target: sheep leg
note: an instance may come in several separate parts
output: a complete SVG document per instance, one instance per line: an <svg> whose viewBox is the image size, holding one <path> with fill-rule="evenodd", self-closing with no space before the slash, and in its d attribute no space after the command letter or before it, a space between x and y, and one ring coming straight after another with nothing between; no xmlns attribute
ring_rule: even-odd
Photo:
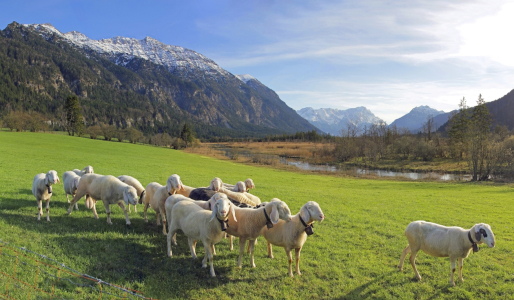
<svg viewBox="0 0 514 300"><path fill-rule="evenodd" d="M128 207L128 212L132 213L131 212L131 206L129 202Z"/></svg>
<svg viewBox="0 0 514 300"><path fill-rule="evenodd" d="M159 212L156 212L156 225L159 226L161 225L160 216Z"/></svg>
<svg viewBox="0 0 514 300"><path fill-rule="evenodd" d="M295 248L295 253L296 263L295 270L298 275L302 275L300 271L299 266L300 256L301 248Z"/></svg>
<svg viewBox="0 0 514 300"><path fill-rule="evenodd" d="M272 259L274 258L272 251L272 244L269 242L267 242L268 257Z"/></svg>
<svg viewBox="0 0 514 300"><path fill-rule="evenodd" d="M212 244L212 249L211 249L213 256L216 256L217 255L216 252L214 244Z"/></svg>
<svg viewBox="0 0 514 300"><path fill-rule="evenodd" d="M292 272L292 254L290 249L286 249L285 247L286 254L288 258L289 267L288 270L288 274L290 277L294 277L294 276Z"/></svg>
<svg viewBox="0 0 514 300"><path fill-rule="evenodd" d="M233 237L234 236L230 235L227 234L229 238L230 244L230 251L234 250L233 249Z"/></svg>
<svg viewBox="0 0 514 300"><path fill-rule="evenodd" d="M162 219L163 230L163 234L166 235L166 228L165 226L166 222L166 218L165 211L166 213L165 207L165 203L166 199L165 199L161 201L159 207L160 205L160 212L165 212L160 214Z"/></svg>
<svg viewBox="0 0 514 300"><path fill-rule="evenodd" d="M109 203L107 201L103 201L104 205L107 215L107 222L109 225L113 225L112 224L110 216L111 213Z"/></svg>
<svg viewBox="0 0 514 300"><path fill-rule="evenodd" d="M175 238L176 233L176 229L175 231L170 224L170 228L169 228L167 236L167 240L168 256L171 257L172 257L171 241L174 236ZM176 246L176 241L175 244Z"/></svg>
<svg viewBox="0 0 514 300"><path fill-rule="evenodd" d="M72 200L70 203L70 207L68 209L67 213L68 215L72 213L73 208L78 201L87 194L81 191L77 190L77 191Z"/></svg>
<svg viewBox="0 0 514 300"><path fill-rule="evenodd" d="M131 222L130 222L126 208L123 202L118 202L118 204L122 209L125 215L126 221L126 225L131 225Z"/></svg>
<svg viewBox="0 0 514 300"><path fill-rule="evenodd" d="M416 250L411 252L410 259L409 259L414 270L415 274L419 281L420 279L421 281L421 276L420 276L418 271L415 265L415 260L417 253L420 250Z"/></svg>
<svg viewBox="0 0 514 300"><path fill-rule="evenodd" d="M147 222L148 222L147 215L147 210L149 205L149 201L148 203L145 203L144 208L144 221Z"/></svg>
<svg viewBox="0 0 514 300"><path fill-rule="evenodd" d="M463 282L464 282L463 275L462 277L463 262L463 258L459 258L458 260L459 264L459 279Z"/></svg>
<svg viewBox="0 0 514 300"><path fill-rule="evenodd" d="M188 238L188 243L190 248L191 254L193 259L197 259L197 256L195 251L196 243L197 241L190 238Z"/></svg>
<svg viewBox="0 0 514 300"><path fill-rule="evenodd" d="M409 244L403 251L401 257L400 262L398 266L399 271L402 271L403 269L404 260L407 254L411 251L410 246Z"/></svg>
<svg viewBox="0 0 514 300"><path fill-rule="evenodd" d="M209 243L205 241L203 241L205 252L206 252L205 255L204 261L208 260L210 263L210 273L212 277L216 277L213 266L213 254L212 256L211 247L214 245L211 243ZM202 265L202 267L206 267L206 263L205 265Z"/></svg>
<svg viewBox="0 0 514 300"><path fill-rule="evenodd" d="M49 213L49 205L50 199L49 199L47 200L46 201L46 207L47 217L47 221L50 222Z"/></svg>
<svg viewBox="0 0 514 300"><path fill-rule="evenodd" d="M37 220L40 221L40 218L42 214L42 200L37 200L38 206L38 211Z"/></svg>
<svg viewBox="0 0 514 300"><path fill-rule="evenodd" d="M450 257L451 266L450 283L451 285L455 286L454 279L454 273L456 269L456 258Z"/></svg>
<svg viewBox="0 0 514 300"><path fill-rule="evenodd" d="M249 240L248 243L248 248L250 253L251 259L251 265L254 269L256 266L254 262L254 250L255 240Z"/></svg>
<svg viewBox="0 0 514 300"><path fill-rule="evenodd" d="M137 213L137 204L133 205L134 207L134 212ZM130 210L130 203L129 205L129 212Z"/></svg>
<svg viewBox="0 0 514 300"><path fill-rule="evenodd" d="M238 268L241 268L242 266L242 258L244 251L246 242L246 238L242 237L239 237L239 245L240 247L239 256L237 264Z"/></svg>
<svg viewBox="0 0 514 300"><path fill-rule="evenodd" d="M70 201L68 197L68 194L66 193L67 202L70 203Z"/></svg>
<svg viewBox="0 0 514 300"><path fill-rule="evenodd" d="M93 204L92 203L92 208L94 215L95 219L99 219L96 209L96 201L94 201L91 197L90 199L92 200L90 200Z"/></svg>

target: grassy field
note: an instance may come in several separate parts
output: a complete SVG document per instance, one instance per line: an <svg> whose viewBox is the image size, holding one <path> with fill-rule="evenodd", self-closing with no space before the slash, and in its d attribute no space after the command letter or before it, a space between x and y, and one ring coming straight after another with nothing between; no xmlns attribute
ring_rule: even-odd
<svg viewBox="0 0 514 300"><path fill-rule="evenodd" d="M146 296L160 299L193 298L356 299L372 298L387 299L514 299L514 223L512 185L417 182L357 179L297 173L243 165L168 149L48 134L0 132L0 240L43 254L74 269L109 282L141 291ZM112 225L107 225L104 205L97 205L99 220L94 219L92 211L85 209L83 199L79 203L79 211L66 215L68 206L62 185L56 185L50 206L51 222L36 221L37 204L31 192L33 178L38 173L54 169L61 176L66 171L92 164L97 174L133 175L145 185L153 181L164 183L169 175L178 173L185 185L206 186L215 175L231 183L251 177L258 186L254 193L264 201L276 197L286 201L294 214L309 200L318 201L326 216L325 222L315 225L315 234L309 237L302 251L301 266L302 276L288 277L286 255L282 249L275 247L275 259L266 258L266 245L261 238L256 247L256 268L249 267L249 256L245 255L242 269L236 268L237 252L228 250L228 239L218 244L214 265L217 277L211 279L207 269L200 268L204 250L200 244L197 248L199 260L191 260L186 237L179 235L172 260L165 255L166 239L155 225L155 215L150 212L148 224L143 221L142 206L130 214L132 226L126 227L122 210L113 206ZM479 222L489 223L496 235L497 246L491 249L482 244L480 253L470 255L464 262L464 282L456 281L457 287L448 286L450 264L448 258L434 258L421 253L417 257L418 269L424 280L418 283L410 265L406 264L402 273L398 272L397 267L401 253L407 244L403 231L410 221L418 219L468 228ZM58 281L55 292L67 299L98 299L98 294L88 289ZM26 266L19 266L19 275L33 282L36 271ZM0 256L0 270L12 271L11 260ZM0 294L4 293L8 280L0 274ZM37 285L48 289L48 279L40 275ZM21 290L18 298L27 299Z"/></svg>

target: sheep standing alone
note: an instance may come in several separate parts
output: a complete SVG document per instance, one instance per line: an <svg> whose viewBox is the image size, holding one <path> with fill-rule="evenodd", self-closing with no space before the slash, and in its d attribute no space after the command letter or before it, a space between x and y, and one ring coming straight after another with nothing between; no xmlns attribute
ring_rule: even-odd
<svg viewBox="0 0 514 300"><path fill-rule="evenodd" d="M64 189L68 203L70 203L70 201L68 195L72 195L72 198L75 194L81 177L74 172L72 171L67 171L62 175ZM78 203L75 203L75 209L78 210Z"/></svg>
<svg viewBox="0 0 514 300"><path fill-rule="evenodd" d="M272 245L283 247L288 257L289 265L289 276L293 277L292 268L292 258L291 249L295 250L296 263L295 270L299 276L301 273L299 267L300 253L308 235L313 234L313 223L316 221L322 222L325 217L318 203L310 201L303 205L298 214L292 217L291 222L287 222L281 221L272 228L263 228L261 233L267 241L268 256L273 259L272 249Z"/></svg>
<svg viewBox="0 0 514 300"><path fill-rule="evenodd" d="M407 254L411 251L410 261L416 276L420 281L422 276L420 276L415 265L415 259L419 249L427 254L436 257L449 257L451 263L450 284L455 285L453 277L455 270L456 259L459 261L459 280L464 281L462 275L463 259L468 257L471 249L475 248L474 251L478 251L477 244L485 243L491 248L495 246L495 238L490 226L487 224L482 223L474 225L471 229L467 230L460 227L448 227L429 222L421 221L414 221L407 226L405 233L409 244L403 251L398 268L402 271L404 260Z"/></svg>
<svg viewBox="0 0 514 300"><path fill-rule="evenodd" d="M32 192L35 197L37 201L38 207L38 213L37 220L39 221L43 213L42 210L42 201L44 200L46 201L47 221L50 222L49 213L49 205L50 199L52 195L52 185L60 181L55 170L49 170L46 174L42 173L38 174L34 177L33 183Z"/></svg>
<svg viewBox="0 0 514 300"><path fill-rule="evenodd" d="M189 201L181 201L174 205L171 214L171 219L167 237L168 255L172 257L171 243L171 239L178 229L183 231L186 236L188 236L188 241L193 259L196 259L195 247L198 240L202 241L205 251L205 257L202 263L202 267L207 267L207 261L210 261L210 273L212 277L216 277L213 266L213 255L212 250L215 244L221 240L224 234L223 230L226 224L229 215L232 215L233 222L238 222L234 213L234 206L227 198L223 197L215 202L212 212L203 209L199 206ZM232 222L229 226L233 226Z"/></svg>
<svg viewBox="0 0 514 300"><path fill-rule="evenodd" d="M130 226L130 221L124 204L131 204L135 205L137 202L137 192L135 188L122 182L117 178L110 175L104 176L96 174L84 174L81 178L75 195L68 210L68 214L71 214L74 205L79 199L87 194L94 199L103 201L107 215L107 223L112 224L110 217L110 204L117 204L121 207L124 212L126 220L126 224ZM95 207L93 207L95 218L98 218Z"/></svg>
<svg viewBox="0 0 514 300"><path fill-rule="evenodd" d="M244 208L235 207L235 217L238 221L237 223L227 228L226 232L227 234L239 237L239 256L237 265L240 269L242 265L242 258L246 241L249 240L250 253L251 259L251 266L255 267L253 250L254 250L255 239L260 235L261 231L266 225L273 226L278 223L280 219L287 221L291 221L291 213L286 203L274 197L266 206L258 209ZM232 225L232 220L229 215L229 221Z"/></svg>
<svg viewBox="0 0 514 300"><path fill-rule="evenodd" d="M131 186L132 186L136 189L139 199L138 203L142 203L142 198L145 192L145 190L141 183L135 178L131 176L126 175L122 175L117 177L119 180ZM131 205L129 202L128 207L128 211L131 212ZM138 206L134 205L134 211L137 212L137 207Z"/></svg>

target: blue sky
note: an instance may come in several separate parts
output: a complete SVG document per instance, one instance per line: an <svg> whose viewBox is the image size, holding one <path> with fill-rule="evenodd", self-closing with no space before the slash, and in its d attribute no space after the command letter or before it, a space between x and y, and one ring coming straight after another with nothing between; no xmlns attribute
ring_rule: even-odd
<svg viewBox="0 0 514 300"><path fill-rule="evenodd" d="M451 1L447 0L417 1L250 1L108 1L4 1L0 2L0 28L14 21L25 24L50 23L62 32L76 30L93 39L121 36L141 39L149 36L168 44L189 48L205 55L233 74L250 74L275 91L290 106L295 109L306 107L343 109L364 106L389 123L405 114L416 106L425 105L444 111L456 109L460 99L465 96L469 106L474 105L480 92L487 102L498 99L514 88L514 44L511 40L514 23L514 4L507 1Z"/></svg>

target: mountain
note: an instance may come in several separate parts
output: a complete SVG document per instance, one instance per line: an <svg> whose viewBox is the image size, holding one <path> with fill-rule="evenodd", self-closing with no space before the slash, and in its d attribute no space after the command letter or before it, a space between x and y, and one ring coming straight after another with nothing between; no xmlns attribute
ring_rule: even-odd
<svg viewBox="0 0 514 300"><path fill-rule="evenodd" d="M336 136L340 136L343 130L347 130L349 124L355 125L361 133L365 128L377 123L383 122L380 118L376 117L372 112L364 107L360 107L343 110L334 109L328 108L314 109L310 107L306 107L297 111L299 115L321 130Z"/></svg>
<svg viewBox="0 0 514 300"><path fill-rule="evenodd" d="M0 78L5 79L0 86L0 113L14 109L33 110L55 116L70 93L79 96L87 125L102 123L116 124L123 127L134 126L146 133L167 132L175 136L183 122L192 122L200 137L226 136L262 136L268 134L291 133L316 129L282 101L273 91L254 79L251 85L218 66L214 61L194 51L180 47L167 45L149 37L141 40L122 37L98 40L93 40L78 32L62 33L49 24L20 25L14 22L0 32Z"/></svg>
<svg viewBox="0 0 514 300"><path fill-rule="evenodd" d="M390 127L395 126L399 129L404 128L409 130L414 133L417 133L426 121L428 117L433 117L435 122L435 118L440 115L446 113L443 111L438 111L427 106L420 106L414 108L407 114L399 118L394 121L389 125ZM439 126L443 124L439 123Z"/></svg>

